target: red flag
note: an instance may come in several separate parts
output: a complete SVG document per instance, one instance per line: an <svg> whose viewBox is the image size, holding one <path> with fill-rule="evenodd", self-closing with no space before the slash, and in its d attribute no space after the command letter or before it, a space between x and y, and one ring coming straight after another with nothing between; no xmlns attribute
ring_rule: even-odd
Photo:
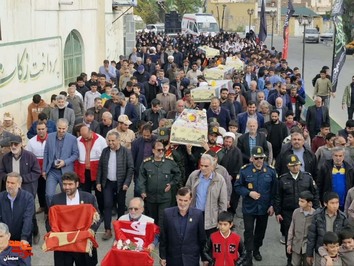
<svg viewBox="0 0 354 266"><path fill-rule="evenodd" d="M288 48L289 30L289 22L291 17L294 13L295 11L292 2L292 0L288 0L288 5L287 12L284 24L283 33L283 41L284 39L283 50L282 55L283 59L287 59L288 55Z"/></svg>

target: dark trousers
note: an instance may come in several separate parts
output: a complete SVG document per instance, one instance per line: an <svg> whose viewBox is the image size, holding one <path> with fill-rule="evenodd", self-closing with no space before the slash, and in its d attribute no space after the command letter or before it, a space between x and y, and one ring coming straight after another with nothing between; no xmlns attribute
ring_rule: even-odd
<svg viewBox="0 0 354 266"><path fill-rule="evenodd" d="M138 187L138 174L134 174L133 181L134 179L134 197L141 197L141 194Z"/></svg>
<svg viewBox="0 0 354 266"><path fill-rule="evenodd" d="M89 256L88 253L70 252L58 251L54 251L54 265L57 266L73 266L75 262L75 266L93 266L97 265L98 261L97 256L97 249L93 247L92 252L92 257Z"/></svg>
<svg viewBox="0 0 354 266"><path fill-rule="evenodd" d="M47 214L47 207L45 195L46 184L46 180L44 179L42 174L38 180L38 186L37 193L39 204L40 207L45 209Z"/></svg>
<svg viewBox="0 0 354 266"><path fill-rule="evenodd" d="M264 215L257 215L243 214L244 226L244 241L245 247L247 252L250 252L259 253L259 248L262 246L265 233L267 226L268 218L268 214Z"/></svg>
<svg viewBox="0 0 354 266"><path fill-rule="evenodd" d="M111 181L107 179L106 185L105 186L103 190L104 206L104 224L105 230L110 230L111 228L112 210L113 206L115 206L118 202L118 209L117 213L118 215L117 219L118 218L124 214L125 210L126 191L123 191L121 188L119 192L118 191L117 181ZM116 196L115 198L115 194L116 192Z"/></svg>
<svg viewBox="0 0 354 266"><path fill-rule="evenodd" d="M91 171L87 169L85 171L85 183L80 183L80 189L83 191L90 193L92 193L92 188L94 188L95 194L97 200L98 208L100 212L101 215L103 215L104 211L104 207L103 196L102 192L98 191L96 188L96 182L91 180Z"/></svg>
<svg viewBox="0 0 354 266"><path fill-rule="evenodd" d="M211 234L217 231L218 231L217 227L216 227L209 229L205 230L206 235L207 239L209 239Z"/></svg>
<svg viewBox="0 0 354 266"><path fill-rule="evenodd" d="M348 116L348 120L353 118L354 108L354 104L353 106L349 106L347 109Z"/></svg>
<svg viewBox="0 0 354 266"><path fill-rule="evenodd" d="M241 196L237 193L236 192L234 188L234 185L236 181L236 178L232 178L231 182L232 184L232 191L230 199L230 208L229 206L228 211L234 214L236 214L236 209L237 211L238 204L240 197Z"/></svg>
<svg viewBox="0 0 354 266"><path fill-rule="evenodd" d="M162 228L163 222L163 215L164 209L170 207L170 201L162 203L151 203L146 201L145 203L147 215L154 219L154 223L160 227L161 228Z"/></svg>
<svg viewBox="0 0 354 266"><path fill-rule="evenodd" d="M291 254L288 254L287 251L287 246L288 232L291 224L293 211L282 211L281 216L282 214L283 219L281 223L281 231L283 236L284 234L285 238L285 253L287 257L289 263L290 261L291 263Z"/></svg>

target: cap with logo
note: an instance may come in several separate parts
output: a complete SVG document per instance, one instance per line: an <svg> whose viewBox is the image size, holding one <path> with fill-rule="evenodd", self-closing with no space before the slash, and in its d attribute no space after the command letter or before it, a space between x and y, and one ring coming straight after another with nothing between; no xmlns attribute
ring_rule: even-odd
<svg viewBox="0 0 354 266"><path fill-rule="evenodd" d="M302 164L298 157L296 156L298 155L293 154L289 156L288 159L288 166L292 166Z"/></svg>
<svg viewBox="0 0 354 266"><path fill-rule="evenodd" d="M257 146L253 147L251 151L251 155L254 157L266 157L266 155L265 155L262 147L260 146Z"/></svg>
<svg viewBox="0 0 354 266"><path fill-rule="evenodd" d="M11 113L7 112L5 114L4 112L3 119L4 120L13 120L13 117Z"/></svg>
<svg viewBox="0 0 354 266"><path fill-rule="evenodd" d="M219 131L219 127L215 126L211 126L213 127L209 127L208 132L208 134L212 134L221 135Z"/></svg>
<svg viewBox="0 0 354 266"><path fill-rule="evenodd" d="M170 136L170 133L171 129L167 127L163 127L165 128L160 128L159 132L158 137L157 139L163 141L168 140Z"/></svg>

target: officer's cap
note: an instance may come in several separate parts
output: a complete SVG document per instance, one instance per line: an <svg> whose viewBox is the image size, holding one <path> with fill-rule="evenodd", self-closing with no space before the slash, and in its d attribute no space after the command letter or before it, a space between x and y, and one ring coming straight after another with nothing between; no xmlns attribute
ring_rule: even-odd
<svg viewBox="0 0 354 266"><path fill-rule="evenodd" d="M170 133L170 128L164 127L165 128L161 128L159 131L158 138L156 138L160 141L164 141L169 139Z"/></svg>
<svg viewBox="0 0 354 266"><path fill-rule="evenodd" d="M260 146L256 146L252 148L251 155L254 157L266 157L266 155L265 155L262 147Z"/></svg>
<svg viewBox="0 0 354 266"><path fill-rule="evenodd" d="M293 154L289 156L288 157L288 166L292 166L302 164L301 162L297 156L298 155Z"/></svg>

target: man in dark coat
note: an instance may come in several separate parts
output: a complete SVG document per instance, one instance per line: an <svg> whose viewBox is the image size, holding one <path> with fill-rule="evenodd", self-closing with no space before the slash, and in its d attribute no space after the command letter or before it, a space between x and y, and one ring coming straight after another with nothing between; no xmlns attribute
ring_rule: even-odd
<svg viewBox="0 0 354 266"><path fill-rule="evenodd" d="M309 131L311 139L313 139L320 131L321 125L325 123L330 125L330 122L329 111L327 107L322 105L322 98L317 96L315 99L315 105L308 107L308 109L306 115L306 121L307 127Z"/></svg>
<svg viewBox="0 0 354 266"><path fill-rule="evenodd" d="M160 264L163 266L199 266L199 260L203 253L203 249L206 241L206 237L204 229L204 224L203 211L190 207L192 199L191 189L184 187L178 190L176 198L178 206L165 209L164 213L163 226L161 229L161 236L159 249L160 257L161 257ZM206 260L202 256L202 261Z"/></svg>

